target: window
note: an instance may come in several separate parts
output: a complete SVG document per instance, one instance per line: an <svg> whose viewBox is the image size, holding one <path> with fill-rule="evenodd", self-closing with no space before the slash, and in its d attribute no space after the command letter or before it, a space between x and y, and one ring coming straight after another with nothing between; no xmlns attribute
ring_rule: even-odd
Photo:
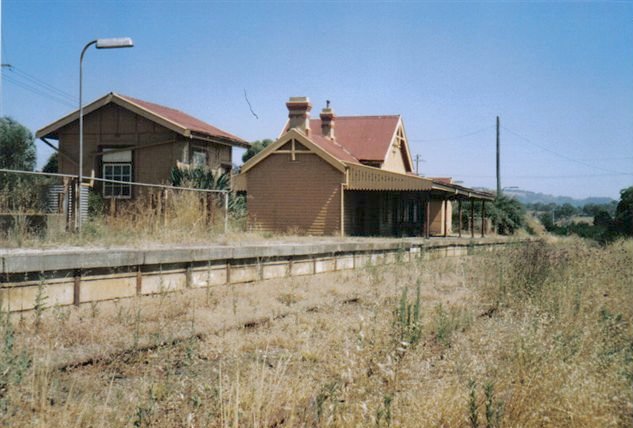
<svg viewBox="0 0 633 428"><path fill-rule="evenodd" d="M208 162L207 161L207 152L202 150L193 150L192 153L192 161L191 163L194 168L199 168L206 167Z"/></svg>
<svg viewBox="0 0 633 428"><path fill-rule="evenodd" d="M132 154L131 150L123 151L118 150L113 153L105 153L102 158L103 168L103 179L110 180L128 182L132 182ZM103 193L104 197L117 198L131 198L131 184L104 182L103 187ZM105 152L112 150L116 149L104 149Z"/></svg>
<svg viewBox="0 0 633 428"><path fill-rule="evenodd" d="M131 164L129 163L122 164L116 163L107 163L103 165L103 178L108 180L123 181L128 182L132 181L131 168ZM103 193L105 197L124 198L131 198L131 184L123 184L108 182L104 183Z"/></svg>

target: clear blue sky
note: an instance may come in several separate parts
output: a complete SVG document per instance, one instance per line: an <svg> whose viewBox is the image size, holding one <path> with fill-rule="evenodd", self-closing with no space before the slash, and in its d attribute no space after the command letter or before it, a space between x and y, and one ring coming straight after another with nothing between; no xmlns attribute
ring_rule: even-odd
<svg viewBox="0 0 633 428"><path fill-rule="evenodd" d="M84 44L97 37L131 36L137 44L133 49L89 51L85 58L84 92L88 101L113 91L175 107L249 140L276 137L286 118L285 100L290 96L310 96L316 114L329 98L338 115L402 114L413 153L422 155L421 172L430 176L452 176L466 185L495 187L495 116L502 117L502 185L574 197L601 196L619 197L619 190L633 184L633 3L516 3L332 2L80 1L3 0L2 5L2 62L13 64L15 71L3 70L2 97L3 114L10 115L34 131L72 110L72 106L24 89L24 76L35 77L77 99L79 54ZM40 167L51 152L40 143L38 153ZM244 88L259 119L252 116L243 96Z"/></svg>

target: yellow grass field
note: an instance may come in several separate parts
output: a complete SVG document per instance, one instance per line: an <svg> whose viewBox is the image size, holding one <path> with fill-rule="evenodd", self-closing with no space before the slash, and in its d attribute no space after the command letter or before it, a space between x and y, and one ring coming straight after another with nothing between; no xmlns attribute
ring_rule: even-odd
<svg viewBox="0 0 633 428"><path fill-rule="evenodd" d="M70 308L45 308L45 295L37 312L2 316L0 362L0 409L3 426L70 427L293 427L297 426L378 427L514 427L592 427L633 425L633 241L618 242L604 249L574 239L548 243L539 242L466 257L414 262L306 277L211 288Z"/></svg>

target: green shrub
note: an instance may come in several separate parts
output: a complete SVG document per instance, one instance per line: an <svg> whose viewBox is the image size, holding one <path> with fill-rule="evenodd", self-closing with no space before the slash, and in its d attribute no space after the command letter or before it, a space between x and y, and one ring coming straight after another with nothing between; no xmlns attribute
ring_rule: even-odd
<svg viewBox="0 0 633 428"><path fill-rule="evenodd" d="M501 195L497 197L489 212L489 217L496 226L498 234L506 235L513 234L525 225L525 208L518 200Z"/></svg>

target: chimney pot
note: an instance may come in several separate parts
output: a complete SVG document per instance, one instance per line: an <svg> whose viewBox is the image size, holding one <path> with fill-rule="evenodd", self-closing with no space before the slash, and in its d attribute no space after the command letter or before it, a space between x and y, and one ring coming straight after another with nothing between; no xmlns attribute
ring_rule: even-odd
<svg viewBox="0 0 633 428"><path fill-rule="evenodd" d="M327 99L326 106L320 113L321 124L321 128L322 136L334 140L335 136L334 132L335 124L335 114L334 110L330 106L330 101Z"/></svg>
<svg viewBox="0 0 633 428"><path fill-rule="evenodd" d="M288 118L289 116L288 130L295 128L309 136L310 131L309 122L309 112L311 111L312 107L308 97L290 97L286 105L289 112Z"/></svg>

